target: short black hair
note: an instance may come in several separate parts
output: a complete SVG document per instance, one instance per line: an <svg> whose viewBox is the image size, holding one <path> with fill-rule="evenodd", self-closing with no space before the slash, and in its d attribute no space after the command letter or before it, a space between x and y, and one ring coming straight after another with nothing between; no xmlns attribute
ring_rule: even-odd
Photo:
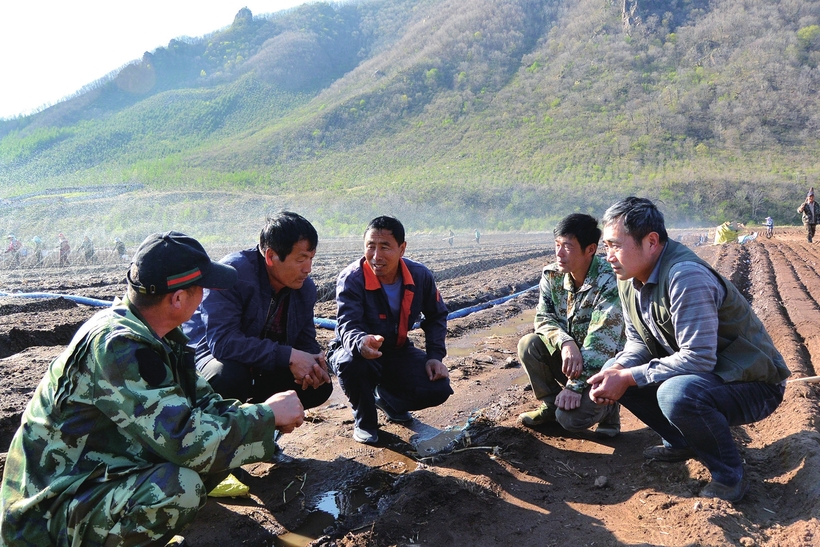
<svg viewBox="0 0 820 547"><path fill-rule="evenodd" d="M287 211L282 211L266 219L266 225L261 229L259 244L260 250L264 253L267 248L274 251L283 263L286 258L292 251L295 244L302 240L307 240L309 247L308 251L314 251L318 244L318 235L312 224L299 214Z"/></svg>
<svg viewBox="0 0 820 547"><path fill-rule="evenodd" d="M647 234L653 232L659 233L659 243L665 243L668 239L663 215L652 201L648 199L630 196L615 203L606 210L602 219L604 226L612 225L622 218L625 233L633 238L639 244Z"/></svg>
<svg viewBox="0 0 820 547"><path fill-rule="evenodd" d="M598 220L589 215L581 213L574 213L565 217L557 223L553 232L554 237L560 237L573 236L579 243L582 249L586 249L589 245L598 245L602 232L598 225Z"/></svg>
<svg viewBox="0 0 820 547"><path fill-rule="evenodd" d="M369 230L386 230L391 232L398 245L405 243L405 230L401 222L393 216L379 216L370 221L365 231L365 235Z"/></svg>

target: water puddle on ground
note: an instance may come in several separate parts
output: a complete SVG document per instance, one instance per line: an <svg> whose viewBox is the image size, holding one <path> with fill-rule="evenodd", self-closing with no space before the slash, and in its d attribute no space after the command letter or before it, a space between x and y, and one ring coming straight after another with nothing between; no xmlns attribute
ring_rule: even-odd
<svg viewBox="0 0 820 547"><path fill-rule="evenodd" d="M324 534L326 529L333 526L340 517L356 514L365 505L372 502L387 485L384 478L373 476L350 488L326 491L307 504L311 510L302 524L292 531L274 538L275 547L304 547ZM528 310L506 321L448 342L448 357L460 357L483 351L492 352L495 338L517 334L522 335L530 331L534 316L534 310ZM416 420L409 427L413 432L410 442L416 449L419 459L451 451L458 446L469 445L469 420L462 425L441 430ZM393 477L416 469L418 462L404 455L391 451L384 451L381 458L377 456L372 464ZM527 383L528 377L524 374L514 383Z"/></svg>
<svg viewBox="0 0 820 547"><path fill-rule="evenodd" d="M274 538L274 546L279 547L304 547L321 536L328 527L332 527L340 516L354 514L364 506L374 500L374 496L389 486L384 479L377 476L370 476L366 480L352 488L339 490L332 490L322 493L311 501L309 506L313 508L300 526L293 531Z"/></svg>
<svg viewBox="0 0 820 547"><path fill-rule="evenodd" d="M523 335L532 330L524 330L528 327L531 329L536 311L532 308L508 320L491 327L475 331L469 334L447 342L447 356L453 358L467 356L475 352L480 351L492 345L494 338L517 334Z"/></svg>

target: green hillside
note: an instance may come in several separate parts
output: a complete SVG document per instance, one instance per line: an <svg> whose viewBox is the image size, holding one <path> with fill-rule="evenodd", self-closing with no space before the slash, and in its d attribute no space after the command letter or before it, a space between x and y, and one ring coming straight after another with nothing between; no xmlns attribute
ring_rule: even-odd
<svg viewBox="0 0 820 547"><path fill-rule="evenodd" d="M254 227L264 213L286 206L305 212L327 236L355 232L374 214L391 213L410 220L411 229L547 229L569 211L583 211L598 215L616 198L635 193L661 201L671 224L712 225L729 219L756 223L769 214L780 224L799 223L795 209L809 187L817 182L820 127L820 0L769 0L365 0L335 4L314 3L261 19L242 9L231 26L199 39L174 41L38 114L0 122L0 197L0 228L48 230L45 218L57 206L68 223L92 214L97 229L127 231L137 237L153 226L199 229L217 236L224 224L242 218ZM102 198L84 186L140 189ZM157 195L174 196L161 212L148 205ZM71 196L60 196L54 189L71 187ZM123 210L140 216L123 222Z"/></svg>

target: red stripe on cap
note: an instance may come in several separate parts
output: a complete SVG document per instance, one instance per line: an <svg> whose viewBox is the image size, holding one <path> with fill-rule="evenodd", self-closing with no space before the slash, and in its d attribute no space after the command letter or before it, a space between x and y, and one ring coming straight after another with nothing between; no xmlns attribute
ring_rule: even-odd
<svg viewBox="0 0 820 547"><path fill-rule="evenodd" d="M202 275L199 268L174 276L167 278L167 286L170 288L202 277Z"/></svg>

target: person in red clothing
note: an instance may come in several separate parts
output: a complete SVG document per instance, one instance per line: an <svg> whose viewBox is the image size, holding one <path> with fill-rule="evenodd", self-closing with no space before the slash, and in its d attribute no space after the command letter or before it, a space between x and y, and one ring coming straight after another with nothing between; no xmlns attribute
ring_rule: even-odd
<svg viewBox="0 0 820 547"><path fill-rule="evenodd" d="M12 234L10 234L6 237L9 241L9 245L3 254L11 254L12 266L16 267L20 267L20 252L22 247L22 243Z"/></svg>
<svg viewBox="0 0 820 547"><path fill-rule="evenodd" d="M403 422L413 420L409 412L442 404L452 393L448 371L442 360L446 354L445 346L447 310L437 288L431 271L423 265L403 257L406 247L404 226L396 218L381 215L370 222L364 235L364 256L351 264L340 274L337 283L337 319L336 336L329 348L328 359L353 407L355 422L353 437L355 441L372 444L378 441L377 407L392 421ZM421 327L425 334L425 350L417 349L406 336L423 314Z"/></svg>
<svg viewBox="0 0 820 547"><path fill-rule="evenodd" d="M68 257L71 251L69 243L67 239L62 232L58 234L59 244L59 266L62 267L69 265Z"/></svg>

